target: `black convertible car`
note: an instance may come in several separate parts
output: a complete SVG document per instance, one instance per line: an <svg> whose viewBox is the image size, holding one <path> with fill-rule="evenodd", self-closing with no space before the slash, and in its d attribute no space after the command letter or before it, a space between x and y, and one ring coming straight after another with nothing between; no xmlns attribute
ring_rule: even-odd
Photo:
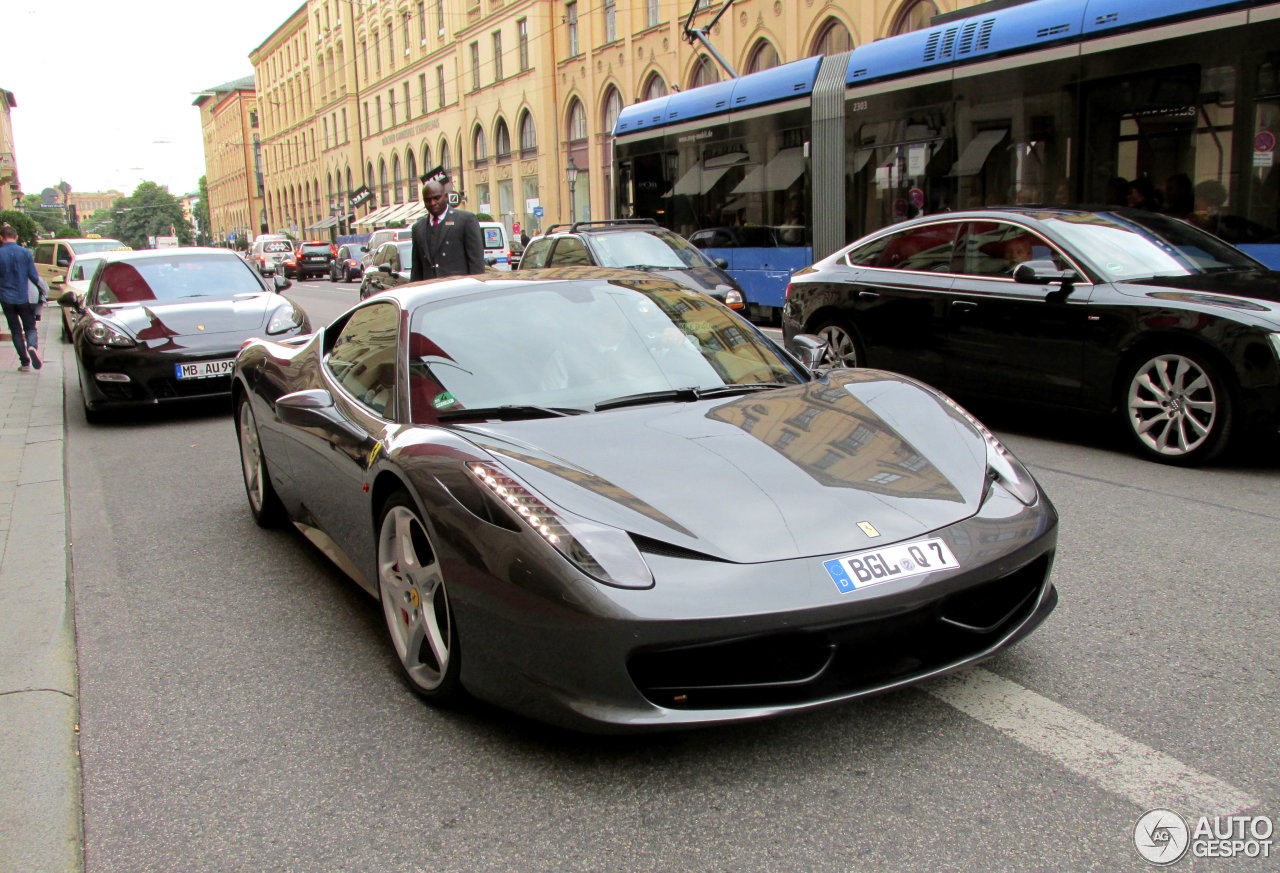
<svg viewBox="0 0 1280 873"><path fill-rule="evenodd" d="M277 292L291 285L281 276L270 285L238 255L225 249L185 248L102 253L85 294L68 291L57 301L76 315L68 330L75 348L86 419L95 420L106 410L225 395L230 389L235 356L244 341L253 336L269 335L282 338L310 332L307 314Z"/></svg>
<svg viewBox="0 0 1280 873"><path fill-rule="evenodd" d="M669 280L634 271L564 268L400 285L365 300L308 340L251 342L238 356L233 389L244 480L250 509L261 525L288 519L381 603L392 645L412 689L447 704L466 692L541 719L580 729L623 731L758 718L828 704L910 683L983 659L1032 631L1057 603L1049 575L1056 543L1057 514L1034 480L988 431L945 396L908 378L875 370L810 371L822 348L814 337L797 338L793 357L718 302Z"/></svg>
<svg viewBox="0 0 1280 873"><path fill-rule="evenodd" d="M1177 219L1145 211L1022 207L942 214L894 225L860 240L793 276L783 315L784 337L809 331L828 341L831 361L844 366L873 366L915 376L958 396L1052 405L1092 413L1119 413L1139 453L1153 460L1176 464L1201 464L1220 453L1239 429L1275 431L1280 422L1280 275L1201 229Z"/></svg>

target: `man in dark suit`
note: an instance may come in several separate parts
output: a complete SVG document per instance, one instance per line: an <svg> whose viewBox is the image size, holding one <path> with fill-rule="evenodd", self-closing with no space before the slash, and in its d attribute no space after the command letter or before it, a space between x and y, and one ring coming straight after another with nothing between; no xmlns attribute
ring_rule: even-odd
<svg viewBox="0 0 1280 873"><path fill-rule="evenodd" d="M411 281L449 276L481 274L485 271L483 239L479 223L474 213L450 207L443 184L433 179L423 185L423 202L429 212L412 227L412 254Z"/></svg>

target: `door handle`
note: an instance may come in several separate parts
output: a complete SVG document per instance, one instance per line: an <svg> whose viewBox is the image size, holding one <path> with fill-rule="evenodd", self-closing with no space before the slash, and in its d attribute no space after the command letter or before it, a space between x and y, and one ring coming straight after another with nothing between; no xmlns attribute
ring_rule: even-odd
<svg viewBox="0 0 1280 873"><path fill-rule="evenodd" d="M871 300L878 299L881 295L877 292L864 290L857 293L858 299Z"/></svg>
<svg viewBox="0 0 1280 873"><path fill-rule="evenodd" d="M953 308L967 310L974 309L978 306L974 301L957 300L952 302Z"/></svg>

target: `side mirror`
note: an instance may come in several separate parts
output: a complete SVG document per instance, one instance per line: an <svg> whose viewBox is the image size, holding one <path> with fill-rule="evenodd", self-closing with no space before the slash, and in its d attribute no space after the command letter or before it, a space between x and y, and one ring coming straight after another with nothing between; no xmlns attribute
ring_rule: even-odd
<svg viewBox="0 0 1280 873"><path fill-rule="evenodd" d="M278 293L292 287L292 281L285 276L278 274L273 278L274 290Z"/></svg>
<svg viewBox="0 0 1280 873"><path fill-rule="evenodd" d="M1014 278L1016 282L1022 284L1045 285L1057 283L1068 286L1077 281L1079 277L1074 269L1059 270L1052 260L1033 260L1019 264L1014 271Z"/></svg>
<svg viewBox="0 0 1280 873"><path fill-rule="evenodd" d="M377 269L382 272L389 274L392 272L391 265L388 263L385 263L378 265Z"/></svg>
<svg viewBox="0 0 1280 873"><path fill-rule="evenodd" d="M363 254L368 252L368 247L364 245L360 245L362 246L359 246L359 251L362 255Z"/></svg>
<svg viewBox="0 0 1280 873"><path fill-rule="evenodd" d="M79 311L83 308L76 294L73 290L68 290L56 299L59 306L73 309Z"/></svg>
<svg viewBox="0 0 1280 873"><path fill-rule="evenodd" d="M808 369L812 371L818 369L821 365L827 352L828 344L821 337L811 334L795 334L787 344L787 350L798 359Z"/></svg>
<svg viewBox="0 0 1280 873"><path fill-rule="evenodd" d="M722 257L717 257L712 260L715 266L723 270L728 268L728 260Z"/></svg>

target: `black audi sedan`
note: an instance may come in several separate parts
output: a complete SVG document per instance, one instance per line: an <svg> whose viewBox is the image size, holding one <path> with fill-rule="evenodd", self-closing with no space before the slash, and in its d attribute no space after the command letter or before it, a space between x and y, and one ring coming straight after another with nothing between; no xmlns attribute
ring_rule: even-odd
<svg viewBox="0 0 1280 873"><path fill-rule="evenodd" d="M986 429L947 397L911 379L876 370L810 371L821 341L797 337L792 354L713 299L666 279L634 271L564 268L412 282L372 295L305 342L255 341L240 351L232 387L247 506L260 525L289 521L380 603L389 641L409 689L438 704L455 702L469 694L547 721L588 731L628 731L741 721L799 712L910 684L984 659L1029 634L1051 612L1058 597L1050 579L1057 537L1057 513L1028 471Z"/></svg>
<svg viewBox="0 0 1280 873"><path fill-rule="evenodd" d="M1156 461L1189 466L1219 456L1240 431L1262 429L1274 433L1280 421L1280 275L1188 222L1140 210L1019 207L942 214L897 224L865 237L793 276L783 314L784 337L813 332L827 341L829 361L837 365L878 367L917 377L955 396L1037 404L1119 417L1139 454Z"/></svg>
<svg viewBox="0 0 1280 873"><path fill-rule="evenodd" d="M94 422L108 409L145 406L226 394L230 389L235 357L242 344L253 336L270 336L282 339L311 332L307 313L278 293L292 284L285 278L276 276L271 286L236 253L216 248L184 248L110 252L95 256L102 259L83 297L70 290L57 301L78 315L71 329L86 417Z"/></svg>

